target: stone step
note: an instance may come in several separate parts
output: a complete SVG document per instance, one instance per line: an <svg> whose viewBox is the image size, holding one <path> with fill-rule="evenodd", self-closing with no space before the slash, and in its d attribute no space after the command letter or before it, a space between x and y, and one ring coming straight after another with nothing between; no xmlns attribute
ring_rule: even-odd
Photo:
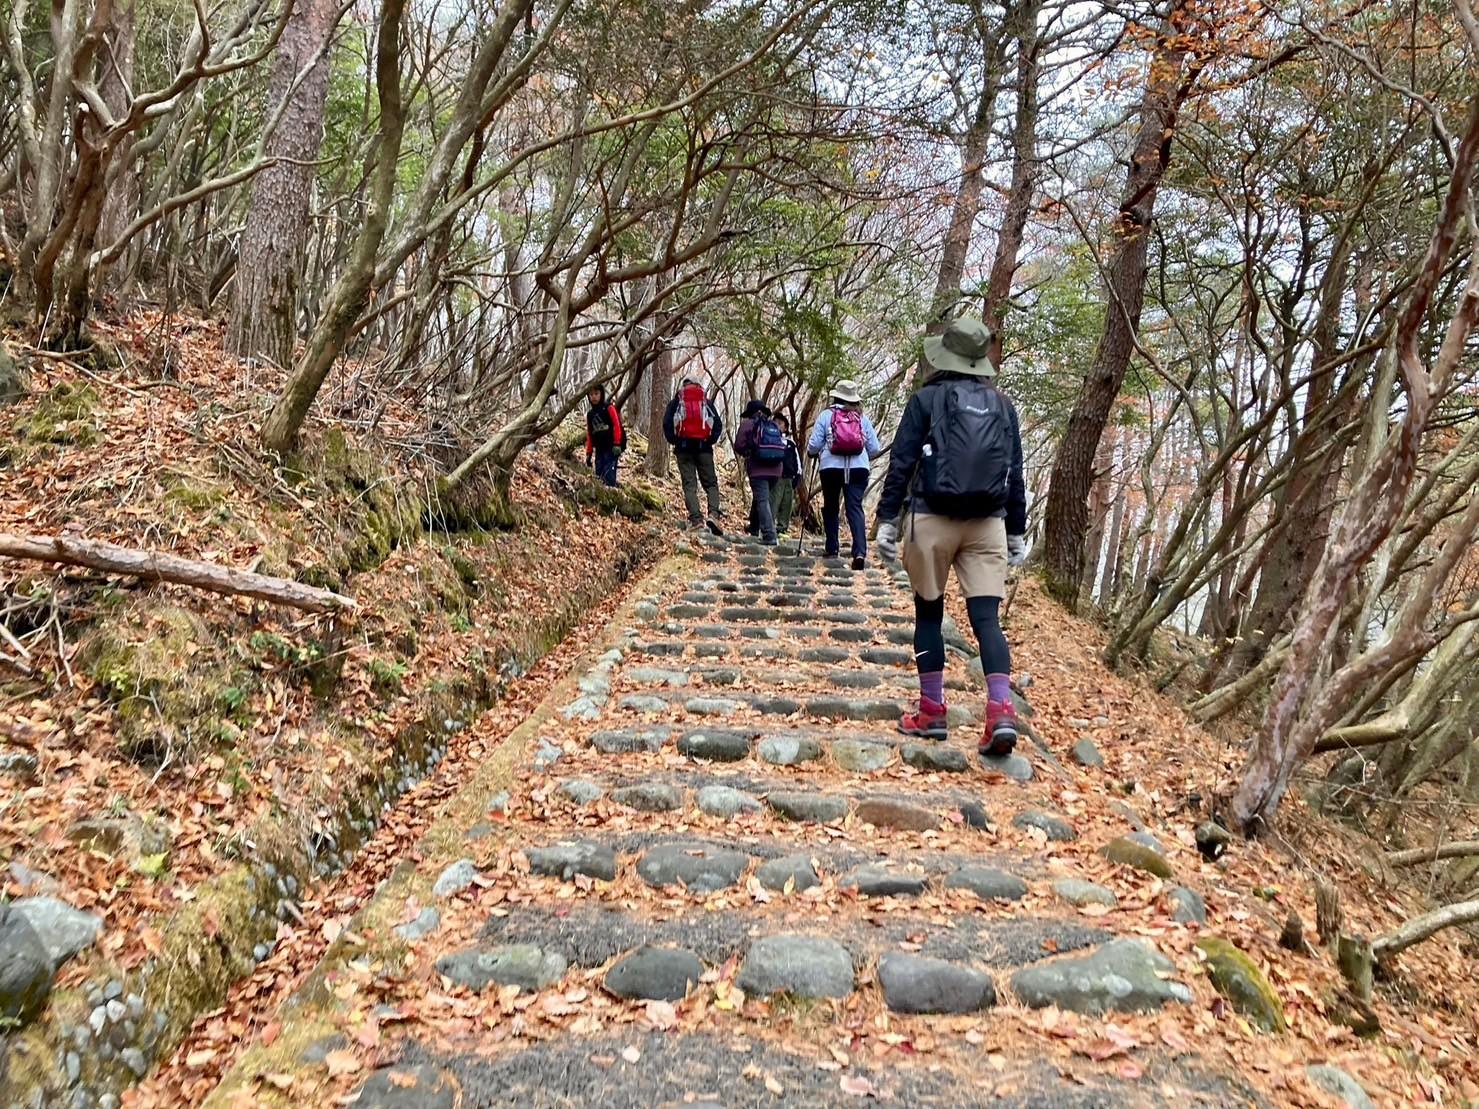
<svg viewBox="0 0 1479 1109"><path fill-rule="evenodd" d="M512 947L535 947L555 965L589 969L601 967L645 947L690 951L706 967L719 967L732 958L743 958L757 939L800 931L826 939L848 951L855 968L863 968L888 951L900 951L995 972L1064 964L1065 957L1092 952L1113 941L1112 933L1071 919L962 913L946 923L929 914L909 912L905 902L871 919L811 913L780 918L769 906L728 908L723 913L690 913L675 917L644 912L642 905L617 906L569 901L558 906L512 905L502 914L488 918L472 946L483 951ZM1040 988L1029 978L1028 988Z"/></svg>
<svg viewBox="0 0 1479 1109"><path fill-rule="evenodd" d="M706 728L693 723L677 728L662 724L637 727L596 729L589 737L589 746L605 755L655 753L669 747L697 763L759 762L775 767L805 767L840 770L850 774L867 774L904 765L925 773L990 777L999 772L1024 781L1031 777L1031 764L1024 756L1015 754L1004 759L991 759L978 755L968 739L945 742L909 738L895 732L800 729L781 731L768 729L756 723L730 720Z"/></svg>
<svg viewBox="0 0 1479 1109"><path fill-rule="evenodd" d="M371 1073L359 1091L357 1109L545 1109L601 1105L602 1109L735 1109L767 1105L812 1109L879 1102L903 1106L951 1106L965 1109L1125 1109L1148 1106L1256 1104L1239 1083L1203 1069L1181 1069L1153 1051L1135 1053L1148 1067L1147 1079L1125 1083L1084 1059L1072 1064L1003 1057L1002 1069L983 1082L962 1080L979 1062L980 1048L963 1048L959 1066L947 1066L933 1053L920 1063L893 1054L879 1063L855 1055L845 1068L818 1066L818 1049L795 1051L778 1042L756 1038L737 1047L729 1029L661 1033L628 1028L618 1034L581 1035L568 1032L534 1044L521 1038L458 1056L435 1055L433 1047L413 1041L404 1057Z"/></svg>

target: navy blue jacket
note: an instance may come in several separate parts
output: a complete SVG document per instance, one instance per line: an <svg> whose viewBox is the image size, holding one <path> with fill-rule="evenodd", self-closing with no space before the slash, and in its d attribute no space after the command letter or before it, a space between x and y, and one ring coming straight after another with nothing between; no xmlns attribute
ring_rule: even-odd
<svg viewBox="0 0 1479 1109"><path fill-rule="evenodd" d="M933 390L942 383L960 379L981 380L967 375L940 372L928 380L908 401L892 446L889 468L877 509L877 518L883 522L892 522L898 519L908 498L918 496L924 511L929 511L928 502L911 488L930 432L930 414L934 409ZM1009 535L1024 535L1027 527L1026 495L1019 421L1014 407L1004 393L996 390L1009 415L1012 440L1012 458L1008 480L1008 491L1005 513L1006 530Z"/></svg>

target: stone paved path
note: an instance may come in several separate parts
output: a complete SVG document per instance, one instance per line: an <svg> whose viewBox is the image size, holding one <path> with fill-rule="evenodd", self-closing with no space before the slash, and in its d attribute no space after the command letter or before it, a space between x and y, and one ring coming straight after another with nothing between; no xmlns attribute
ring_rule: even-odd
<svg viewBox="0 0 1479 1109"><path fill-rule="evenodd" d="M1127 839L1132 866L1111 865L1052 802L1091 771L1057 761L1046 743L1025 736L1016 756L987 764L978 758L980 683L961 651L951 651L952 740L908 742L892 726L914 689L909 592L887 571L714 543L657 575L613 630L609 645L529 727L512 761L456 806L422 853L356 924L340 968L304 994L294 1065L352 1050L379 1063L359 1091L360 1106L519 1106L838 1105L867 1095L902 1105L1090 1106L1259 1103L1236 1079L1140 1051L1138 1079L1086 1060L1076 1071L994 1042L993 1010L1053 1006L1093 1015L1149 1011L1190 1001L1186 976L1112 907L1169 896L1186 919L1201 913L1199 897L1145 872L1171 866L1144 832ZM368 1011L376 1053L361 1050L343 1025L344 997L379 999ZM237 1074L284 1066L250 1058Z"/></svg>

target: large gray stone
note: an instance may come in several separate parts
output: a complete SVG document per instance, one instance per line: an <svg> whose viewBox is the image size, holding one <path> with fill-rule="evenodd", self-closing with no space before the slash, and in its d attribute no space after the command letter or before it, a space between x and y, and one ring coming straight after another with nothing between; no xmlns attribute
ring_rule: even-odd
<svg viewBox="0 0 1479 1109"><path fill-rule="evenodd" d="M690 678L686 672L663 668L642 666L633 668L625 674L626 678L635 684L661 686L672 688L687 687L690 683Z"/></svg>
<svg viewBox="0 0 1479 1109"><path fill-rule="evenodd" d="M567 881L578 874L610 882L615 879L617 866L615 853L610 847L594 841L584 840L527 849L531 872L536 874L557 877Z"/></svg>
<svg viewBox="0 0 1479 1109"><path fill-rule="evenodd" d="M773 765L791 766L814 760L821 756L823 749L820 743L809 737L793 735L776 735L763 738L758 745L757 752L761 760Z"/></svg>
<svg viewBox="0 0 1479 1109"><path fill-rule="evenodd" d="M742 703L736 700L724 698L695 697L686 701L684 706L689 713L702 716L727 716L735 714L744 707Z"/></svg>
<svg viewBox="0 0 1479 1109"><path fill-rule="evenodd" d="M866 671L858 671L838 670L829 674L827 679L830 684L839 688L850 689L871 689L876 688L882 684L882 678L877 674Z"/></svg>
<svg viewBox="0 0 1479 1109"><path fill-rule="evenodd" d="M857 700L824 697L811 699L804 706L806 713L814 717L860 721L879 721L896 719L900 713L900 707L896 702L879 700Z"/></svg>
<svg viewBox="0 0 1479 1109"><path fill-rule="evenodd" d="M803 854L796 854L768 861L757 868L756 877L764 888L775 891L784 891L790 882L792 892L800 892L818 885L820 880L811 857Z"/></svg>
<svg viewBox="0 0 1479 1109"><path fill-rule="evenodd" d="M619 707L629 711L646 714L656 714L665 713L669 706L669 701L659 696L644 694L629 694L620 698Z"/></svg>
<svg viewBox="0 0 1479 1109"><path fill-rule="evenodd" d="M644 946L622 958L606 974L604 985L607 990L624 999L676 1001L682 999L703 974L703 964L693 952L680 948Z"/></svg>
<svg viewBox="0 0 1479 1109"><path fill-rule="evenodd" d="M1102 848L1100 853L1112 862L1151 874L1161 879L1171 879L1175 874L1168 860L1156 849L1128 837L1121 837L1111 841Z"/></svg>
<svg viewBox="0 0 1479 1109"><path fill-rule="evenodd" d="M1032 764L1023 756L1015 753L1007 756L999 756L979 755L980 761L986 770L1001 773L1010 780L1018 782L1030 781L1034 775Z"/></svg>
<svg viewBox="0 0 1479 1109"><path fill-rule="evenodd" d="M1173 921L1186 924L1205 924L1207 920L1207 912L1205 902L1201 895L1188 887L1179 886L1168 889L1166 896L1171 906L1171 917Z"/></svg>
<svg viewBox="0 0 1479 1109"><path fill-rule="evenodd" d="M826 937L796 934L781 934L760 938L751 945L737 975L737 983L747 994L762 996L785 993L804 998L841 998L851 993L854 986L854 972L851 957L840 943Z"/></svg>
<svg viewBox="0 0 1479 1109"><path fill-rule="evenodd" d="M27 897L14 902L10 908L30 924L45 948L54 968L58 967L81 951L95 943L102 928L102 918L77 909L59 898L48 896Z"/></svg>
<svg viewBox="0 0 1479 1109"><path fill-rule="evenodd" d="M448 898L472 886L478 879L480 875L475 863L471 858L463 858L447 866L440 874L433 886L433 894L438 898Z"/></svg>
<svg viewBox="0 0 1479 1109"><path fill-rule="evenodd" d="M612 800L624 806L644 812L654 812L673 811L681 808L683 801L683 791L674 785L658 782L642 782L611 791Z"/></svg>
<svg viewBox="0 0 1479 1109"><path fill-rule="evenodd" d="M0 1026L13 1022L24 1024L35 1018L45 1006L51 992L54 966L46 947L29 922L7 905L0 903Z"/></svg>
<svg viewBox="0 0 1479 1109"><path fill-rule="evenodd" d="M904 831L927 831L937 829L941 822L940 814L895 798L865 798L857 804L854 815L859 821L881 828L889 828Z"/></svg>
<svg viewBox="0 0 1479 1109"><path fill-rule="evenodd" d="M1074 828L1064 819L1052 814L1031 810L1018 813L1012 820L1013 825L1020 828L1034 828L1042 831L1050 841L1072 841L1078 837Z"/></svg>
<svg viewBox="0 0 1479 1109"><path fill-rule="evenodd" d="M903 744L900 750L900 755L904 762L920 770L953 773L965 772L969 766L969 761L964 751L959 748L939 743L911 743Z"/></svg>
<svg viewBox="0 0 1479 1109"><path fill-rule="evenodd" d="M1112 891L1101 885L1081 879L1065 877L1053 881L1053 890L1060 897L1076 906L1099 905L1111 908L1117 907L1117 897Z"/></svg>
<svg viewBox="0 0 1479 1109"><path fill-rule="evenodd" d="M893 758L893 747L887 744L870 741L847 738L834 741L831 747L833 759L841 768L857 773L870 773L881 769L889 764Z"/></svg>
<svg viewBox="0 0 1479 1109"><path fill-rule="evenodd" d="M924 890L928 883L928 875L894 870L883 864L864 864L849 872L838 884L844 888L856 888L863 896L916 896Z"/></svg>
<svg viewBox="0 0 1479 1109"><path fill-rule="evenodd" d="M850 657L850 652L845 648L825 646L820 646L801 649L797 654L797 658L802 661L832 663L843 661Z"/></svg>
<svg viewBox="0 0 1479 1109"><path fill-rule="evenodd" d="M690 731L679 738L677 746L680 753L694 759L717 762L732 762L744 760L750 755L751 743L749 735L741 732L711 729Z"/></svg>
<svg viewBox="0 0 1479 1109"><path fill-rule="evenodd" d="M623 754L643 752L657 752L670 734L666 728L642 729L600 730L591 735L591 745L603 754Z"/></svg>
<svg viewBox="0 0 1479 1109"><path fill-rule="evenodd" d="M1094 742L1086 737L1075 742L1070 751L1070 759L1081 766L1093 768L1104 766L1103 758Z"/></svg>
<svg viewBox="0 0 1479 1109"><path fill-rule="evenodd" d="M890 950L879 962L878 977L888 1007L897 1012L908 1014L954 1014L974 1012L991 1007L996 1001L995 989L990 976L976 969L933 958Z"/></svg>
<svg viewBox="0 0 1479 1109"><path fill-rule="evenodd" d="M1109 1012L1150 1012L1171 1001L1190 1002L1192 993L1182 984L1168 978L1174 971L1174 965L1144 940L1120 939L1107 943L1089 955L1064 959L1019 970L1012 978L1012 990L1030 1008L1053 1006L1094 1017Z"/></svg>
<svg viewBox="0 0 1479 1109"><path fill-rule="evenodd" d="M416 941L434 932L440 925L440 914L436 908L428 906L422 909L415 918L395 926L393 930L396 935L408 941Z"/></svg>
<svg viewBox="0 0 1479 1109"><path fill-rule="evenodd" d="M742 813L757 812L762 808L759 800L752 795L739 789L718 785L711 785L700 788L697 792L696 801L698 808L706 814L729 820Z"/></svg>
<svg viewBox="0 0 1479 1109"><path fill-rule="evenodd" d="M426 1064L394 1064L374 1070L366 1080L352 1104L357 1109L453 1109L457 1102L458 1084L448 1073Z"/></svg>
<svg viewBox="0 0 1479 1109"><path fill-rule="evenodd" d="M864 661L877 665L900 667L913 665L915 660L912 652L891 648L874 647L862 649L858 656Z"/></svg>
<svg viewBox="0 0 1479 1109"><path fill-rule="evenodd" d="M1310 1081L1323 1091L1345 1102L1348 1109L1375 1109L1375 1104L1363 1088L1351 1075L1341 1068L1330 1064L1308 1066L1305 1072Z"/></svg>
<svg viewBox="0 0 1479 1109"><path fill-rule="evenodd" d="M767 803L774 811L791 820L816 823L832 823L843 819L847 812L847 802L845 798L828 795L794 791L774 791L766 796Z"/></svg>
<svg viewBox="0 0 1479 1109"><path fill-rule="evenodd" d="M660 844L649 849L640 860L637 868L639 876L650 885L658 887L679 884L694 893L711 893L735 885L749 862L749 857L741 852L694 844Z"/></svg>
<svg viewBox="0 0 1479 1109"><path fill-rule="evenodd" d="M564 782L558 787L558 792L577 805L584 805L589 804L601 798L605 792L603 787L592 781L581 779L572 779Z"/></svg>
<svg viewBox="0 0 1479 1109"><path fill-rule="evenodd" d="M532 944L514 944L488 948L474 948L444 956L435 963L438 973L474 991L481 991L491 985L513 985L525 990L538 990L554 983L564 975L568 967L567 960L558 953L545 951Z"/></svg>
<svg viewBox="0 0 1479 1109"><path fill-rule="evenodd" d="M1026 883L1015 875L989 867L972 865L960 868L949 875L945 881L946 888L967 889L983 900L1018 900L1026 895L1028 888Z"/></svg>

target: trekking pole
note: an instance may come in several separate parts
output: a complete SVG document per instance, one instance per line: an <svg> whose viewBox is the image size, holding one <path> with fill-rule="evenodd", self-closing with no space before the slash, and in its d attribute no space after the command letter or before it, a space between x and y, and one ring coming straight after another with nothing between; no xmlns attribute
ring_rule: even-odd
<svg viewBox="0 0 1479 1109"><path fill-rule="evenodd" d="M806 511L799 512L798 537L796 552L798 558L802 553L805 529ZM803 461L802 470L802 490L805 494L809 488L809 480L807 476L808 465L807 461ZM807 508L809 508L809 494L807 500Z"/></svg>

